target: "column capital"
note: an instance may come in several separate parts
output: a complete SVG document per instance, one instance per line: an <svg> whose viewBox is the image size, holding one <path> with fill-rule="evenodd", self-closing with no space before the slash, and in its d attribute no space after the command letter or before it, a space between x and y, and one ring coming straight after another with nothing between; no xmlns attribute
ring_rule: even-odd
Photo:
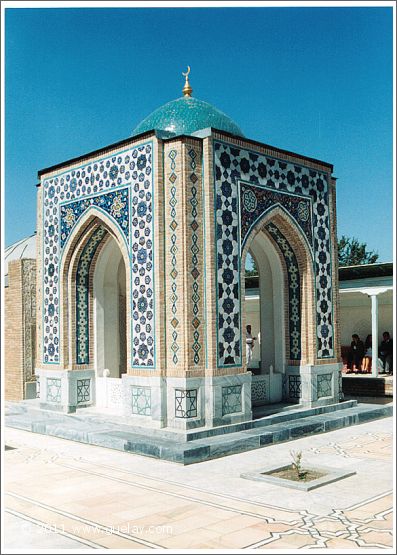
<svg viewBox="0 0 397 555"><path fill-rule="evenodd" d="M381 294L389 290L387 289L389 288L377 288L372 290L364 292L370 297L376 297Z"/></svg>

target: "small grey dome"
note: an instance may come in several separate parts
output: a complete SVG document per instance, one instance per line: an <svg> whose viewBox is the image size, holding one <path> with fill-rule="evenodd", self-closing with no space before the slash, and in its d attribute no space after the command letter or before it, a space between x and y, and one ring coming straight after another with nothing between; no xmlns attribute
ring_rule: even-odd
<svg viewBox="0 0 397 555"><path fill-rule="evenodd" d="M4 259L4 263L3 272L6 277L6 281L5 285L7 285L8 277L8 265L10 261L21 259L36 259L36 231L33 235L24 238L16 242L9 246L5 250Z"/></svg>

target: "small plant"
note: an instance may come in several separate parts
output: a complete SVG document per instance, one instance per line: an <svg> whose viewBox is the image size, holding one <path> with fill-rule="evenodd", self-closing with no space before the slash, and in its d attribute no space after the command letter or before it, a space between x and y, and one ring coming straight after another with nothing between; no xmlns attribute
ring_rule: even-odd
<svg viewBox="0 0 397 555"><path fill-rule="evenodd" d="M290 453L292 460L292 466L296 472L298 480L300 480L304 479L306 473L302 470L302 451L290 451Z"/></svg>

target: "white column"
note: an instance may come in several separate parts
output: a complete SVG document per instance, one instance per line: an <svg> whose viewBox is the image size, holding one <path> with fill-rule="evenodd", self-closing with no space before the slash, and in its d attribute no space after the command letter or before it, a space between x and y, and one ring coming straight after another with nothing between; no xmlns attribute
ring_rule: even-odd
<svg viewBox="0 0 397 555"><path fill-rule="evenodd" d="M372 376L377 378L378 374L378 369L377 365L378 361L378 299L377 294L371 294L371 306L372 328Z"/></svg>

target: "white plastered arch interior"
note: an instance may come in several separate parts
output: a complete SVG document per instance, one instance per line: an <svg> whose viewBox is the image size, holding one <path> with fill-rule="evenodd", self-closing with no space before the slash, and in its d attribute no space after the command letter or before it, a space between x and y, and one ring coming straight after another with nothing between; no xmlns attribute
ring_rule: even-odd
<svg viewBox="0 0 397 555"><path fill-rule="evenodd" d="M126 300L126 275L124 261L120 250L114 238L110 234L101 250L95 265L93 281L94 313L95 369L98 376L102 376L105 369L110 371L109 377L119 378L126 366L126 339L125 310L122 314L122 299Z"/></svg>
<svg viewBox="0 0 397 555"><path fill-rule="evenodd" d="M283 270L279 256L271 241L263 231L259 231L255 236L250 245L250 252L255 259L259 275L260 319L260 346L261 374L268 373L271 365L275 372L284 372L285 359L284 306L285 299Z"/></svg>

